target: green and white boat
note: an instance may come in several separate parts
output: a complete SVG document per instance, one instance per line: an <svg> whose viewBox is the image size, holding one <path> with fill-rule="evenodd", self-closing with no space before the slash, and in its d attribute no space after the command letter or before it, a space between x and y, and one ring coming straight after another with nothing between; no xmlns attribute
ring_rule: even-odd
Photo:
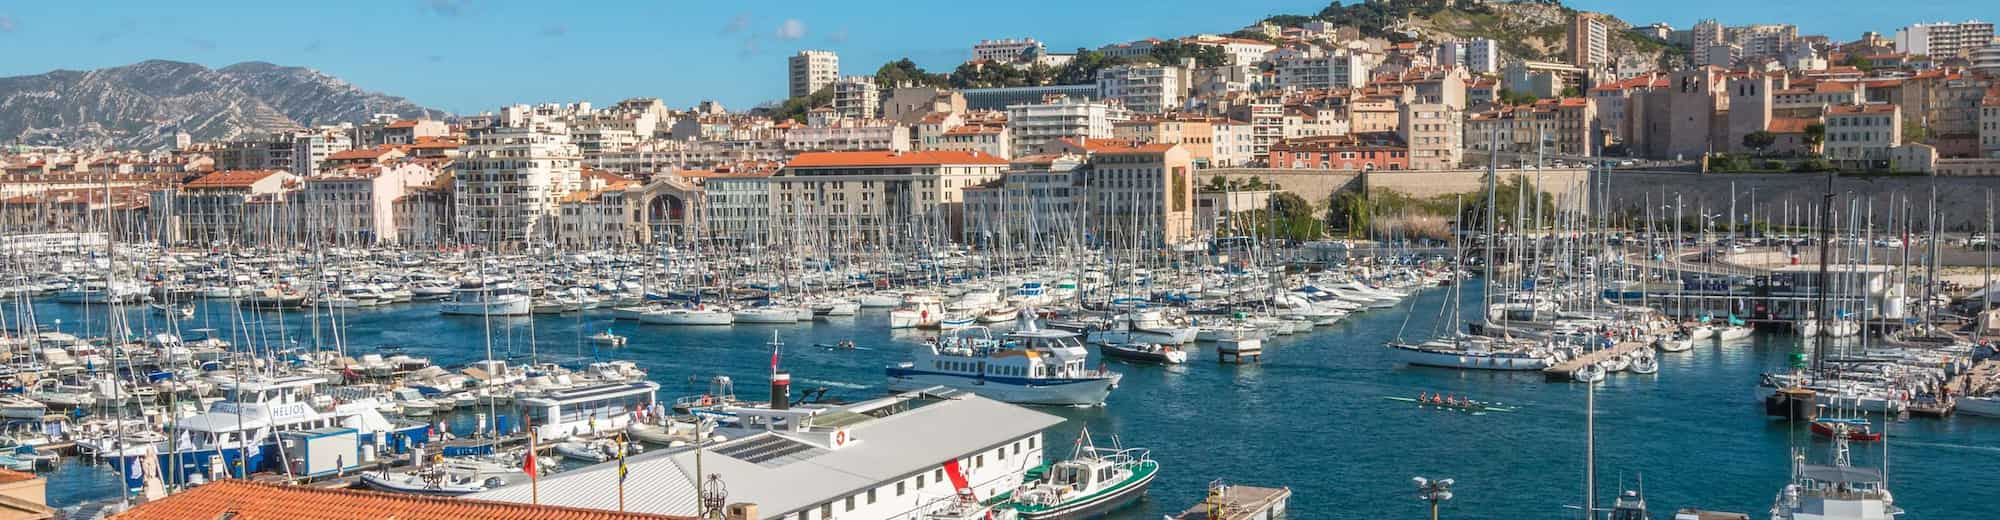
<svg viewBox="0 0 2000 520"><path fill-rule="evenodd" d="M1062 520L1096 518L1128 505L1144 496L1157 473L1158 463L1149 458L1149 450L1136 448L1126 449L1115 446L1108 449L1095 447L1086 428L1080 435L1072 458L1029 470L1026 482L1010 495L1021 520Z"/></svg>

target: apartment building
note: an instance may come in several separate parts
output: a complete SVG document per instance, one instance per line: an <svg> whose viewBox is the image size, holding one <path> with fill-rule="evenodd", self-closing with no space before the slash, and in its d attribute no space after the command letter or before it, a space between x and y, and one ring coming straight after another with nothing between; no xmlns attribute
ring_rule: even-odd
<svg viewBox="0 0 2000 520"><path fill-rule="evenodd" d="M1407 146L1395 132L1369 132L1343 135L1288 139L1273 145L1270 150L1270 167L1284 169L1392 170L1408 170L1411 166Z"/></svg>
<svg viewBox="0 0 2000 520"><path fill-rule="evenodd" d="M282 200L286 192L293 189L298 177L288 172L277 170L230 170L206 174L176 188L159 192L153 206L173 209L166 216L165 228L176 231L173 242L211 245L228 244L259 244L271 237L273 228L278 227L267 212L252 210L251 205L268 204Z"/></svg>
<svg viewBox="0 0 2000 520"><path fill-rule="evenodd" d="M1113 139L1118 141L1154 144L1180 144L1188 153L1192 164L1197 168L1213 167L1216 147L1216 127L1214 119L1196 116L1168 116L1164 117L1141 117L1114 124Z"/></svg>
<svg viewBox="0 0 2000 520"><path fill-rule="evenodd" d="M1531 61L1524 60L1511 63L1506 69L1504 88L1513 92L1529 94L1539 98L1549 98L1561 96L1565 90L1572 87L1582 88L1587 72L1584 68L1558 63Z"/></svg>
<svg viewBox="0 0 2000 520"><path fill-rule="evenodd" d="M988 248L1026 244L1045 244L1049 241L1081 236L1083 224L1088 217L1083 208L1084 196L1077 183L1086 165L1084 156L1069 154L1045 154L1025 157L1009 164L1000 181L962 189L964 200L964 221L960 242L977 247Z"/></svg>
<svg viewBox="0 0 2000 520"><path fill-rule="evenodd" d="M1457 168L1460 164L1465 150L1463 141L1464 129L1462 112L1448 105L1440 103L1414 103L1399 106L1400 124L1397 132L1408 147L1408 168L1422 170L1437 170Z"/></svg>
<svg viewBox="0 0 2000 520"><path fill-rule="evenodd" d="M1285 138L1285 110L1283 104L1256 102L1236 105L1231 107L1227 115L1233 120L1243 122L1248 129L1248 153L1241 156L1248 164L1266 164L1269 157L1269 147ZM1239 139L1239 145L1244 144Z"/></svg>
<svg viewBox="0 0 2000 520"><path fill-rule="evenodd" d="M1902 144L1900 107L1892 104L1862 104L1830 107L1826 113L1824 155L1842 169L1855 170L1875 170L1889 167L1890 150Z"/></svg>
<svg viewBox="0 0 2000 520"><path fill-rule="evenodd" d="M1578 12L1572 19L1567 27L1568 60L1570 65L1587 69L1610 63L1609 44L1609 33L1604 21L1591 14Z"/></svg>
<svg viewBox="0 0 2000 520"><path fill-rule="evenodd" d="M1120 101L1128 110L1140 113L1159 113L1181 109L1187 98L1191 76L1188 69L1178 66L1147 64L1116 65L1100 69L1097 80L1099 99Z"/></svg>
<svg viewBox="0 0 2000 520"><path fill-rule="evenodd" d="M1046 54L1046 48L1043 43L1031 38L1016 39L1015 38L982 40L972 46L970 61L985 61L997 63L1025 63L1040 55Z"/></svg>
<svg viewBox="0 0 2000 520"><path fill-rule="evenodd" d="M1005 124L965 124L940 132L928 143L922 146L921 150L934 150L978 152L1005 159L1014 157L1010 132Z"/></svg>
<svg viewBox="0 0 2000 520"><path fill-rule="evenodd" d="M822 50L803 50L788 58L789 97L800 97L809 95L834 83L839 76L839 60L837 54L832 51Z"/></svg>
<svg viewBox="0 0 2000 520"><path fill-rule="evenodd" d="M1439 44L1435 60L1440 65L1458 65L1475 74L1497 74L1500 69L1498 46L1495 41L1485 38L1468 38L1470 39L1447 41Z"/></svg>
<svg viewBox="0 0 2000 520"><path fill-rule="evenodd" d="M952 151L860 151L856 152L808 152L794 157L779 173L771 177L771 217L776 228L789 229L795 226L828 232L805 240L811 241L832 241L845 244L896 244L911 238L912 225L932 230L919 237L955 238L962 223L960 190L999 178L1007 163L1004 159L983 153Z"/></svg>
<svg viewBox="0 0 2000 520"><path fill-rule="evenodd" d="M1060 153L1087 155L1088 165L1075 184L1081 192L1083 212L1087 213L1085 230L1093 237L1110 244L1144 247L1161 247L1193 239L1195 180L1192 164L1185 149L1181 145L1132 143L1113 140L1065 140L1056 151Z"/></svg>
<svg viewBox="0 0 2000 520"><path fill-rule="evenodd" d="M1993 23L1973 20L1960 23L1950 23L1946 22L1913 24L1897 30L1894 37L1895 49L1900 52L1923 55L1938 59L1967 56L1973 51L1992 45L1995 37L1995 27Z"/></svg>
<svg viewBox="0 0 2000 520"><path fill-rule="evenodd" d="M1013 142L1011 146L1015 154L1036 154L1040 147L1058 139L1112 138L1114 122L1130 119L1129 111L1118 105L1062 97L1040 103L1012 105L1007 107L1007 126Z"/></svg>
<svg viewBox="0 0 2000 520"><path fill-rule="evenodd" d="M1727 121L1723 114L1728 108L1726 70L1714 67L1703 67L1677 72L1670 76L1666 87L1634 94L1627 104L1626 125L1631 154L1644 158L1693 160L1707 153L1724 149L1711 146L1714 140L1726 134Z"/></svg>
<svg viewBox="0 0 2000 520"><path fill-rule="evenodd" d="M912 140L909 127L884 120L847 120L843 119L822 124L799 126L786 130L782 140L783 149L788 153L796 153L812 151L908 150Z"/></svg>
<svg viewBox="0 0 2000 520"><path fill-rule="evenodd" d="M320 175L303 179L301 188L290 193L292 203L298 207L300 228L307 238L323 242L347 245L402 244L401 230L395 215L397 200L406 196L411 187L431 185L435 180L437 172L413 163L404 162L395 164L356 164L330 169Z"/></svg>
<svg viewBox="0 0 2000 520"><path fill-rule="evenodd" d="M1992 90L1982 99L1979 110L1978 134L1980 146L1979 153L1981 157L1994 158L2000 158L2000 89Z"/></svg>
<svg viewBox="0 0 2000 520"><path fill-rule="evenodd" d="M1365 85L1370 75L1368 63L1361 54L1343 49L1325 52L1296 53L1277 60L1274 67L1276 74L1275 86L1304 89L1358 88Z"/></svg>
<svg viewBox="0 0 2000 520"><path fill-rule="evenodd" d="M461 157L454 164L454 195L460 227L469 242L490 246L521 245L549 238L550 218L558 211L558 202L581 187L582 156L565 130L534 124L520 127L495 127L472 131Z"/></svg>
<svg viewBox="0 0 2000 520"><path fill-rule="evenodd" d="M834 83L832 108L840 117L848 119L873 119L879 116L881 103L880 90L872 76L857 76L844 76Z"/></svg>
<svg viewBox="0 0 2000 520"><path fill-rule="evenodd" d="M708 171L698 172L680 172L676 174L701 185L705 206L704 231L710 240L742 244L768 244L772 239L771 207L772 193L770 179L776 171L764 170L737 172Z"/></svg>

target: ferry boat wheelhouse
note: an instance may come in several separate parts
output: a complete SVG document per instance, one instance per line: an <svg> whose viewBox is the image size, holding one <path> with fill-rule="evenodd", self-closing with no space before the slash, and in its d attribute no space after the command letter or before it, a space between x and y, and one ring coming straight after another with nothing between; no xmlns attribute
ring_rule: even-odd
<svg viewBox="0 0 2000 520"><path fill-rule="evenodd" d="M990 330L981 326L972 326L913 349L913 360L888 367L889 387L895 391L915 391L934 386L945 386L1010 403L1061 405L1100 405L1121 378L1120 374L1087 368L1088 352L1074 332L1041 329L1029 318L1022 321L1022 328L998 340L992 338Z"/></svg>
<svg viewBox="0 0 2000 520"><path fill-rule="evenodd" d="M358 444L375 447L366 454L428 443L428 425L420 423L396 425L379 413L376 399L364 398L324 406L315 401L332 401L316 394L319 386L327 382L323 376L295 375L220 382L220 387L230 398L212 404L206 412L176 420L167 440L138 444L117 440L97 449L98 455L126 468L136 467L135 459L149 455L157 457L162 479L172 484L223 478L243 478L252 473L279 467L285 458L278 450L279 434L330 428L346 428L356 430ZM128 471L128 484L139 485L141 475Z"/></svg>
<svg viewBox="0 0 2000 520"><path fill-rule="evenodd" d="M634 411L649 409L653 405L659 384L649 381L632 381L591 385L555 391L540 396L517 399L516 405L540 439L558 439L584 433L620 431L631 424Z"/></svg>

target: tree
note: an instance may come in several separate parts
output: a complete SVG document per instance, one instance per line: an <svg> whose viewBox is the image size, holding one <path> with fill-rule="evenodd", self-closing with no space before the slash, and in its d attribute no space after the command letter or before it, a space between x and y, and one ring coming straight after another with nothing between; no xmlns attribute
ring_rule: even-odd
<svg viewBox="0 0 2000 520"><path fill-rule="evenodd" d="M1054 84L1084 84L1096 82L1098 71L1105 67L1119 62L1099 51L1077 48L1073 58L1055 75Z"/></svg>
<svg viewBox="0 0 2000 520"><path fill-rule="evenodd" d="M1228 56L1221 47L1210 45L1195 45L1185 44L1175 39L1158 43L1152 48L1150 55L1157 62L1164 65L1176 65L1184 58L1193 58L1198 66L1209 67L1225 65L1228 61Z"/></svg>
<svg viewBox="0 0 2000 520"><path fill-rule="evenodd" d="M804 122L807 113L817 107L830 105L833 97L833 90L832 86L826 86L808 95L791 98L786 100L773 110L771 117L775 120L783 120L788 119L800 122Z"/></svg>
<svg viewBox="0 0 2000 520"><path fill-rule="evenodd" d="M1519 92L1507 89L1503 89L1498 92L1499 101L1504 104L1517 106L1530 105L1536 102L1539 99L1531 93Z"/></svg>
<svg viewBox="0 0 2000 520"><path fill-rule="evenodd" d="M1742 142L1743 146L1757 151L1760 156L1762 152L1776 142L1776 136L1772 132L1760 130L1743 135Z"/></svg>
<svg viewBox="0 0 2000 520"><path fill-rule="evenodd" d="M1907 143L1917 143L1929 140L1930 134L1928 127L1923 126L1913 119L1905 118L1902 122L1902 142Z"/></svg>
<svg viewBox="0 0 2000 520"><path fill-rule="evenodd" d="M1569 86L1564 88L1560 94L1560 97L1569 98L1581 97L1582 94L1579 88L1575 86Z"/></svg>
<svg viewBox="0 0 2000 520"><path fill-rule="evenodd" d="M1816 152L1825 139L1826 129L1823 123L1814 122L1809 124L1804 130L1804 141L1807 146Z"/></svg>
<svg viewBox="0 0 2000 520"><path fill-rule="evenodd" d="M876 84L883 88L893 88L909 84L920 86L927 86L940 87L947 86L947 77L942 74L932 74L917 66L914 62L907 58L903 58L883 64L875 73Z"/></svg>

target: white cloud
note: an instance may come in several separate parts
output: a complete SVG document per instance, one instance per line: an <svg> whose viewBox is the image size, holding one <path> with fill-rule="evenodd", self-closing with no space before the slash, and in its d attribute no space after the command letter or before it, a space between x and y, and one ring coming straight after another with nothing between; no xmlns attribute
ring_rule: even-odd
<svg viewBox="0 0 2000 520"><path fill-rule="evenodd" d="M781 39L792 40L803 38L806 33L806 27L805 23L797 19L786 19L780 26L777 31L777 37Z"/></svg>

